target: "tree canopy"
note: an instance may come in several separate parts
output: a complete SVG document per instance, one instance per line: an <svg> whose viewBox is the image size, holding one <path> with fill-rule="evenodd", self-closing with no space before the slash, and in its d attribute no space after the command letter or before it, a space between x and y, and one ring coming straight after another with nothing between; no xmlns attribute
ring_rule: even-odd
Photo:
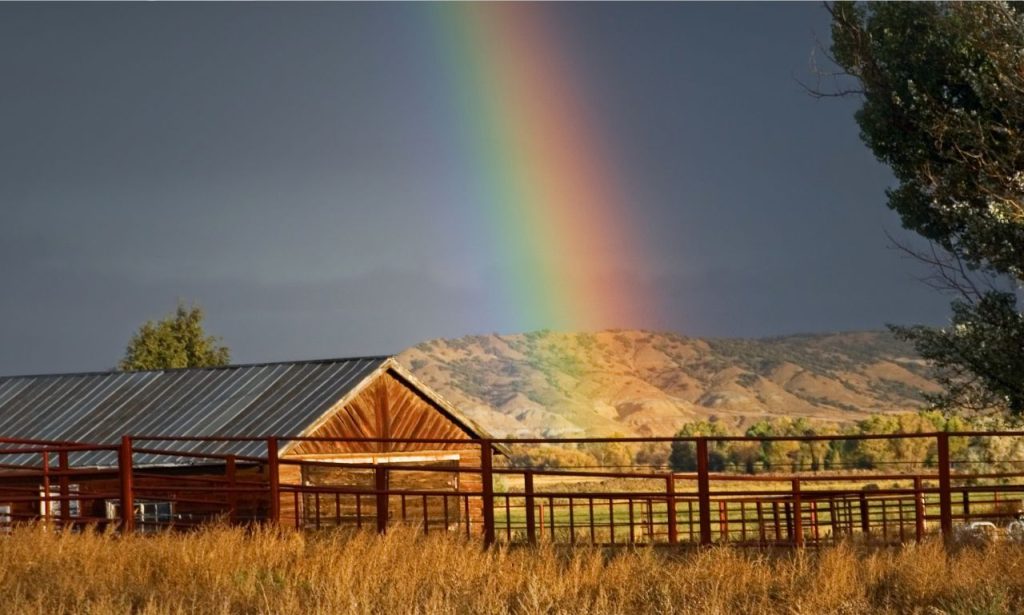
<svg viewBox="0 0 1024 615"><path fill-rule="evenodd" d="M206 335L203 325L204 313L199 306L180 303L175 312L160 320L146 322L132 337L118 366L121 371L130 371L196 367L209 367L227 365L230 360L230 350L221 344L220 338Z"/></svg>
<svg viewBox="0 0 1024 615"><path fill-rule="evenodd" d="M676 471L691 472L697 470L697 451L694 442L685 441L683 442L673 442L668 460L671 467ZM712 437L729 435L727 429L718 420L705 420L685 424L676 435L680 437ZM708 457L709 469L713 471L722 471L727 465L727 444L715 440L709 444Z"/></svg>
<svg viewBox="0 0 1024 615"><path fill-rule="evenodd" d="M800 418L777 417L761 420L746 427L728 426L720 422L697 421L683 425L677 437L702 437L743 436L758 438L784 438L780 440L713 440L708 442L709 470L741 473L831 471L858 469L885 469L890 471L915 473L937 462L937 442L933 437L881 439L859 438L864 435L900 434L928 434L936 432L987 431L1019 429L1020 420L1002 416L970 417L948 416L936 411L923 411L918 413L874 414L853 424L840 425ZM951 457L955 464L1001 471L1015 467L1024 452L1024 440L1011 436L976 437L954 436L949 439ZM696 470L695 446L688 442L673 442L670 463L672 470L690 472ZM830 440L787 441L784 437L829 436Z"/></svg>
<svg viewBox="0 0 1024 615"><path fill-rule="evenodd" d="M832 94L859 94L864 101L856 116L863 142L894 172L899 184L887 193L889 207L899 214L904 226L930 241L935 249L916 253L934 268L933 284L956 295L950 327L936 329L920 326L894 328L898 335L914 341L919 351L936 366L947 393L932 399L939 407L1001 408L1024 414L1024 318L1017 303L1024 276L1024 15L1019 6L1002 2L968 3L842 3L832 5L832 58L857 85Z"/></svg>

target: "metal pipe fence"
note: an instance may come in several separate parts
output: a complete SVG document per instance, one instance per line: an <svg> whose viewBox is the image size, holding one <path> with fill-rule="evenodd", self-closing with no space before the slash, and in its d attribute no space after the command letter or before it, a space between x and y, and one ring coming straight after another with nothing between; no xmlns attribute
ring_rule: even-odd
<svg viewBox="0 0 1024 615"><path fill-rule="evenodd" d="M817 545L852 539L880 545L922 540L931 533L953 540L957 527L977 522L1006 525L1024 509L1024 460L999 465L951 455L950 439L1023 438L1024 431L907 434L745 437L512 439L477 440L341 438L286 436L185 438L125 435L118 444L0 439L0 533L26 521L75 530L113 525L123 532L187 528L211 522L274 524L304 530L345 529L384 532L397 525L415 525L425 533L448 532L479 539L485 544L555 542L572 544ZM754 444L871 441L927 444L935 452L931 461L901 462L901 470L781 471L712 469L711 448L725 441ZM514 467L503 453L522 445L576 446L600 443L691 445L694 469L686 472L658 469ZM357 443L370 452L290 456L287 448L305 442L349 452ZM222 451L239 442L263 442L263 456L205 452L196 443L209 443L211 451Z"/></svg>

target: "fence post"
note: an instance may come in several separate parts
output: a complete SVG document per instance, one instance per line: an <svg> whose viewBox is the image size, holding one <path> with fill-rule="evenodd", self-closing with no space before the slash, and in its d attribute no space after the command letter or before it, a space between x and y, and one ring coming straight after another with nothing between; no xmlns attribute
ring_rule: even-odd
<svg viewBox="0 0 1024 615"><path fill-rule="evenodd" d="M130 436L124 435L122 439L119 451L120 504L121 510L121 533L129 533L134 531L133 469L132 440Z"/></svg>
<svg viewBox="0 0 1024 615"><path fill-rule="evenodd" d="M718 519L719 533L721 542L728 542L730 539L730 534L728 522L728 502L723 500L718 500Z"/></svg>
<svg viewBox="0 0 1024 615"><path fill-rule="evenodd" d="M227 480L228 496L229 518L229 523L235 523L237 519L237 495L236 472L236 459L234 455L228 455L226 459L225 471Z"/></svg>
<svg viewBox="0 0 1024 615"><path fill-rule="evenodd" d="M792 541L794 537L794 531L792 519L792 513L793 507L791 501L783 502L783 512L786 528L786 535L788 540Z"/></svg>
<svg viewBox="0 0 1024 615"><path fill-rule="evenodd" d="M670 544L674 545L678 543L678 533L676 513L675 484L675 478L674 474L670 472L666 477L666 495L668 540Z"/></svg>
<svg viewBox="0 0 1024 615"><path fill-rule="evenodd" d="M269 494L270 499L269 506L269 520L276 525L280 523L280 493L279 472L278 441L276 437L269 437L267 441ZM295 514L298 515L297 509Z"/></svg>
<svg viewBox="0 0 1024 615"><path fill-rule="evenodd" d="M709 461L707 438L700 437L696 439L697 475L698 489L700 542L702 546L712 545L711 528L711 515L709 475L708 465Z"/></svg>
<svg viewBox="0 0 1024 615"><path fill-rule="evenodd" d="M533 472L527 469L524 474L525 509L527 532L527 539L530 544L536 544L537 539L536 528L535 508L534 487ZM591 523L593 526L593 520L591 517Z"/></svg>
<svg viewBox="0 0 1024 615"><path fill-rule="evenodd" d="M793 539L795 547L802 547L804 543L801 499L800 482L798 478L791 481L792 486L793 506Z"/></svg>
<svg viewBox="0 0 1024 615"><path fill-rule="evenodd" d="M484 542L487 547L495 543L495 526L492 465L492 443L487 439L481 441L481 454L482 506L484 537Z"/></svg>
<svg viewBox="0 0 1024 615"><path fill-rule="evenodd" d="M940 523L942 534L945 540L951 540L953 531L952 520L951 479L950 473L951 467L949 453L949 433L938 433L937 438L938 468L939 476L939 489Z"/></svg>
<svg viewBox="0 0 1024 615"><path fill-rule="evenodd" d="M870 513L868 501L863 489L859 496L860 513L861 521L861 529L865 539L869 538L871 533L870 524Z"/></svg>
<svg viewBox="0 0 1024 615"><path fill-rule="evenodd" d="M810 518L813 538L816 545L820 542L820 535L818 517L818 500L811 499L810 503Z"/></svg>
<svg viewBox="0 0 1024 615"><path fill-rule="evenodd" d="M68 473L69 469L69 456L66 450L59 451L59 464L58 466L60 471L59 484L61 503L60 515L62 524L65 528L70 521L70 486Z"/></svg>
<svg viewBox="0 0 1024 615"><path fill-rule="evenodd" d="M374 469L376 500L376 510L377 532L380 534L385 534L387 530L389 512L388 483L388 469L382 465L378 464Z"/></svg>
<svg viewBox="0 0 1024 615"><path fill-rule="evenodd" d="M49 524L51 517L51 495L50 491L51 487L49 469L50 462L48 450L41 453L42 471L42 489L41 500L44 523Z"/></svg>
<svg viewBox="0 0 1024 615"><path fill-rule="evenodd" d="M915 526L916 542L922 542L925 532L925 516L924 495L922 485L922 480L920 476L914 476L914 483L915 517Z"/></svg>

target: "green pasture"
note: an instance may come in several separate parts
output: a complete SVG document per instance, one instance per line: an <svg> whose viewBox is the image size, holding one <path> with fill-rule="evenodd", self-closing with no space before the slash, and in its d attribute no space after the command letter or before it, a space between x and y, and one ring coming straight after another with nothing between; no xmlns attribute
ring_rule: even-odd
<svg viewBox="0 0 1024 615"><path fill-rule="evenodd" d="M618 480L613 484L591 483L551 484L535 488L534 509L536 534L542 539L611 542L668 542L668 507L664 494L664 481L637 481L630 490ZM880 483L808 482L800 488L802 530L805 542L824 541L847 535L864 538L864 501L870 538L891 541L916 539L917 506L913 492L892 493L888 491L913 489L912 479ZM711 485L711 532L714 541L757 541L763 539L770 542L792 540L794 494L788 481L714 481ZM986 490L965 491L963 486L956 486L951 493L953 522L986 520L1004 527L1022 507L1024 493L1007 491L1005 485ZM527 534L526 497L512 487L495 498L495 521L498 540L524 540ZM685 490L676 492L676 522L679 541L699 539L699 507L695 490ZM938 493L925 493L921 505L926 533L938 532L940 506ZM758 496L719 496L722 491L759 491ZM613 498L575 495L602 492L622 494ZM628 497L630 491L648 493L652 496ZM762 503L759 517L756 500Z"/></svg>

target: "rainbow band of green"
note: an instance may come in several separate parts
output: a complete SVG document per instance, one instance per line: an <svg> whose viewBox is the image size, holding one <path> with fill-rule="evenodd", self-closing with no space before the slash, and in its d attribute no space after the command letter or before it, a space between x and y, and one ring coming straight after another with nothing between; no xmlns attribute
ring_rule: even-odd
<svg viewBox="0 0 1024 615"><path fill-rule="evenodd" d="M637 298L613 282L621 259L631 257L630 217L615 179L615 168L594 144L602 141L585 122L584 103L555 36L538 17L537 5L456 3L437 6L438 38L442 47L455 114L454 138L464 154L475 198L484 213L480 219L502 269L501 292L488 308L502 311L502 320L523 329L546 327L575 329L626 325L637 309Z"/></svg>

